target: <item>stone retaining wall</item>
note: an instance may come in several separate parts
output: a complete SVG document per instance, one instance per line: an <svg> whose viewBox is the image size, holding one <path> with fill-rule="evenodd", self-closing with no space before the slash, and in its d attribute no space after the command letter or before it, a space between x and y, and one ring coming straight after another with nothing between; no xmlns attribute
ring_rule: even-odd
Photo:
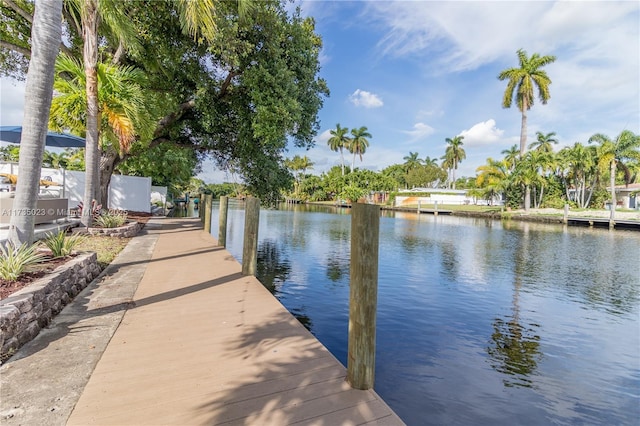
<svg viewBox="0 0 640 426"><path fill-rule="evenodd" d="M77 232L86 232L92 235L98 235L114 237L119 237L128 238L136 236L140 230L143 226L143 224L136 222L130 222L121 227L111 228L77 228Z"/></svg>
<svg viewBox="0 0 640 426"><path fill-rule="evenodd" d="M48 325L52 318L96 277L100 274L96 253L83 253L55 269L52 273L48 274L7 298L0 301L0 360L4 360L11 356L20 347L35 337L41 329Z"/></svg>

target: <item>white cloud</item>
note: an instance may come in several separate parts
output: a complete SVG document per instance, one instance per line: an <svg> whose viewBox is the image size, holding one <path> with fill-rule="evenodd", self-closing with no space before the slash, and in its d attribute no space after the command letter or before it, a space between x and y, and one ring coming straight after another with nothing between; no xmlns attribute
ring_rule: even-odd
<svg viewBox="0 0 640 426"><path fill-rule="evenodd" d="M413 130L406 130L401 132L409 135L412 142L422 139L434 133L435 129L428 125L419 121L418 123L414 124Z"/></svg>
<svg viewBox="0 0 640 426"><path fill-rule="evenodd" d="M489 119L489 120L475 124L470 129L462 131L459 135L464 137L463 143L467 146L473 146L494 144L502 139L504 131L496 127L496 123L494 119Z"/></svg>
<svg viewBox="0 0 640 426"><path fill-rule="evenodd" d="M377 108L383 106L383 102L381 98L377 95L367 91L357 89L354 93L349 96L350 102L357 106L361 106L365 108Z"/></svg>

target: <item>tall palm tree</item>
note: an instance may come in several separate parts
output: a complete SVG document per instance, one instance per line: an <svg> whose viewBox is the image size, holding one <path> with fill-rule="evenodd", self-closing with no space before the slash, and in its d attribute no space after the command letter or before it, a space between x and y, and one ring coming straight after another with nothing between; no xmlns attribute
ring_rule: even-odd
<svg viewBox="0 0 640 426"><path fill-rule="evenodd" d="M403 160L405 160L404 167L407 172L419 166L423 163L423 160L419 158L419 154L416 152L409 152L409 155L404 157Z"/></svg>
<svg viewBox="0 0 640 426"><path fill-rule="evenodd" d="M16 186L16 193L13 208L17 211L33 211L36 207L40 176L41 165L44 151L50 105L52 99L54 75L54 63L59 50L62 34L62 0L40 0L36 2L31 33L31 56L26 81L23 129L19 164L20 176ZM11 215L9 231L9 240L15 247L29 243L33 240L35 216L31 215Z"/></svg>
<svg viewBox="0 0 640 426"><path fill-rule="evenodd" d="M553 144L558 144L558 140L555 137L556 133L552 132L545 134L539 131L536 131L537 140L529 145L529 150L535 150L540 151L548 153L553 152Z"/></svg>
<svg viewBox="0 0 640 426"><path fill-rule="evenodd" d="M356 155L359 155L361 162L362 160L362 155L366 152L366 148L369 146L369 142L367 138L371 138L372 136L368 131L366 126L359 127L361 128L351 130L352 137L349 145L349 149L353 156L351 171L354 171L355 167L355 161Z"/></svg>
<svg viewBox="0 0 640 426"><path fill-rule="evenodd" d="M462 148L464 136L457 136L453 138L446 138L447 145L445 156L450 159L451 164L452 176L453 189L457 188L456 187L456 177L455 172L457 169L460 162L466 158L466 151Z"/></svg>
<svg viewBox="0 0 640 426"><path fill-rule="evenodd" d="M519 63L519 68L510 68L502 71L498 76L498 80L508 80L507 88L504 93L502 105L505 108L510 108L515 95L516 103L522 115L520 142L520 157L524 155L526 147L527 127L527 112L534 103L534 88L538 87L539 100L545 105L550 98L549 86L551 81L546 72L540 68L556 61L556 57L551 55L540 56L537 52L528 57L526 51L520 48L517 52Z"/></svg>
<svg viewBox="0 0 640 426"><path fill-rule="evenodd" d="M339 151L341 156L341 166L342 176L344 176L344 160L343 149L349 146L350 142L350 139L347 135L350 129L346 128L342 128L338 122L335 129L330 130L330 134L332 135L327 142L331 150L337 152Z"/></svg>
<svg viewBox="0 0 640 426"><path fill-rule="evenodd" d="M447 188L451 188L452 184L451 183L452 179L453 159L451 155L451 152L445 152L445 155L441 157L443 161L441 165L442 168L446 170L447 174Z"/></svg>
<svg viewBox="0 0 640 426"><path fill-rule="evenodd" d="M608 167L610 176L611 212L611 219L614 219L616 203L615 186L615 180L618 166L623 170L625 177L625 182L628 184L630 180L629 168L625 165L627 160L640 160L640 137L629 130L625 130L619 134L615 140L611 140L608 136L601 134L595 134L589 139L589 143L595 142L599 144L598 149L598 164L601 169Z"/></svg>

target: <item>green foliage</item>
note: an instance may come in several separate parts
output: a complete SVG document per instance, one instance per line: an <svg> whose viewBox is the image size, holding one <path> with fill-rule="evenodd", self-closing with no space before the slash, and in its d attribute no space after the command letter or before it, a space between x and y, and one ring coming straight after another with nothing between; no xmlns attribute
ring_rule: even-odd
<svg viewBox="0 0 640 426"><path fill-rule="evenodd" d="M610 193L606 188L597 188L594 192L589 204L589 208L597 209L601 209L605 208L605 203L611 200Z"/></svg>
<svg viewBox="0 0 640 426"><path fill-rule="evenodd" d="M369 192L365 189L354 185L346 185L340 193L339 196L340 199L349 201L353 203L358 201L361 198L365 196Z"/></svg>
<svg viewBox="0 0 640 426"><path fill-rule="evenodd" d="M205 193L213 194L213 198L218 199L222 196L228 196L232 197L237 196L237 185L230 183L224 183L220 184L210 184L206 185Z"/></svg>
<svg viewBox="0 0 640 426"><path fill-rule="evenodd" d="M406 175L406 182L409 187L430 187L441 182L446 181L447 175L443 169L436 165L430 164L428 165L418 165L409 170L409 171Z"/></svg>
<svg viewBox="0 0 640 426"><path fill-rule="evenodd" d="M17 280L18 278L28 266L41 262L46 259L44 255L36 251L36 245L23 245L17 248L9 243L6 246L0 243L0 278L11 281Z"/></svg>
<svg viewBox="0 0 640 426"><path fill-rule="evenodd" d="M132 156L128 158L117 166L117 170L124 174L135 176L146 176L151 177L153 185L168 187L171 193L181 193L189 186L191 178L194 172L198 170L198 159L196 154L193 150L168 143L164 143L149 149L137 144L132 149Z"/></svg>
<svg viewBox="0 0 640 426"><path fill-rule="evenodd" d="M125 212L115 211L103 211L95 220L95 225L99 227L106 228L114 228L122 226L126 223L127 215Z"/></svg>
<svg viewBox="0 0 640 426"><path fill-rule="evenodd" d="M84 237L79 234L68 236L65 231L61 231L56 234L51 233L47 235L46 239L44 241L45 245L51 250L54 257L62 257L70 255L75 247L83 241Z"/></svg>

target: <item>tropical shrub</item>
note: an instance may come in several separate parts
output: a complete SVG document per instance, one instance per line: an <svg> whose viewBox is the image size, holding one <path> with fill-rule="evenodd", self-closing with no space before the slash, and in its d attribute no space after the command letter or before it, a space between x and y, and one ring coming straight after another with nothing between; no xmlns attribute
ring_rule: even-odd
<svg viewBox="0 0 640 426"><path fill-rule="evenodd" d="M70 255L75 247L84 240L84 237L79 234L68 236L65 231L61 231L56 234L51 233L47 235L46 239L44 241L45 245L50 249L54 257L62 257Z"/></svg>
<svg viewBox="0 0 640 426"><path fill-rule="evenodd" d="M9 243L6 246L0 243L0 278L11 281L16 281L28 266L41 262L46 258L44 254L36 252L36 245L23 245L17 248Z"/></svg>
<svg viewBox="0 0 640 426"><path fill-rule="evenodd" d="M98 227L107 228L113 228L122 226L126 222L127 216L126 212L116 211L104 211L95 219L95 223Z"/></svg>

